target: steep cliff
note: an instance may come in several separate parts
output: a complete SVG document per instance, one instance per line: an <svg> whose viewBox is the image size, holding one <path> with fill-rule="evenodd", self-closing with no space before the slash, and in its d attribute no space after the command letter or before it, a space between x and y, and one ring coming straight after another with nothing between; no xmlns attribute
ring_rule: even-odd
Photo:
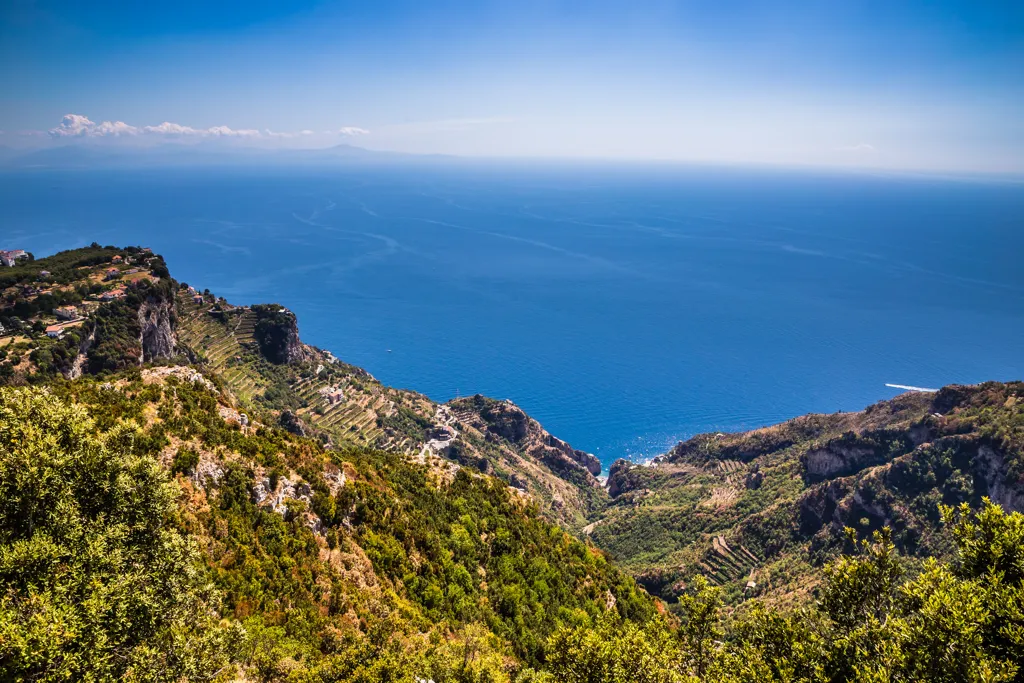
<svg viewBox="0 0 1024 683"><path fill-rule="evenodd" d="M175 310L173 297L167 296L157 296L151 295L144 298L139 306L138 313L138 321L140 329L140 343L142 350L140 362L151 362L158 359L169 358L175 354L176 345L175 326Z"/></svg>
<svg viewBox="0 0 1024 683"><path fill-rule="evenodd" d="M275 304L263 304L250 307L257 319L254 330L254 337L261 353L266 359L275 364L294 364L306 358L305 349L299 338L296 316L283 307Z"/></svg>

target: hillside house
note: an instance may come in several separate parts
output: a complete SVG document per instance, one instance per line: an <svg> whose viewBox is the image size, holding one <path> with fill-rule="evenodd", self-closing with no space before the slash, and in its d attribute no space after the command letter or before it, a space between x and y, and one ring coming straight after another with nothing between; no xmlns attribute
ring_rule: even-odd
<svg viewBox="0 0 1024 683"><path fill-rule="evenodd" d="M48 278L52 275L51 274L48 270L43 270L39 272L38 279L42 280Z"/></svg>
<svg viewBox="0 0 1024 683"><path fill-rule="evenodd" d="M119 255L114 255L111 259L112 264L113 263L121 263L123 262L123 258Z"/></svg>
<svg viewBox="0 0 1024 683"><path fill-rule="evenodd" d="M124 290L120 288L116 289L105 292L100 296L100 300L107 302L122 298L125 296Z"/></svg>
<svg viewBox="0 0 1024 683"><path fill-rule="evenodd" d="M72 320L78 317L79 313L76 307L72 306L57 307L53 312L56 317L63 320Z"/></svg>
<svg viewBox="0 0 1024 683"><path fill-rule="evenodd" d="M329 405L334 405L344 401L344 394L341 388L334 386L329 387L325 387L320 390L321 395L326 399Z"/></svg>
<svg viewBox="0 0 1024 683"><path fill-rule="evenodd" d="M51 338L60 338L63 334L63 326L59 325L51 325L46 327L45 330L46 335Z"/></svg>
<svg viewBox="0 0 1024 683"><path fill-rule="evenodd" d="M13 267L18 259L27 258L28 256L27 252L21 249L14 249L12 250L0 250L0 262L4 266L9 267Z"/></svg>
<svg viewBox="0 0 1024 683"><path fill-rule="evenodd" d="M118 278L120 275L120 271L115 268L111 268L106 271L105 276L105 280L112 280Z"/></svg>
<svg viewBox="0 0 1024 683"><path fill-rule="evenodd" d="M198 305L202 305L204 302L204 298L201 294L197 294L192 297L193 302Z"/></svg>

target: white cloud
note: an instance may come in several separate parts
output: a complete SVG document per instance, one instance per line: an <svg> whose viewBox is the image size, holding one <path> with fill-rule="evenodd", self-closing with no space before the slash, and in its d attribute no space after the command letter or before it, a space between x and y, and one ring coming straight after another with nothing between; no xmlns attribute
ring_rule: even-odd
<svg viewBox="0 0 1024 683"><path fill-rule="evenodd" d="M132 136L156 136L173 138L196 137L254 139L261 138L293 138L314 135L312 130L303 130L297 133L289 132L275 132L268 129L262 131L254 129L234 129L227 126L216 126L208 128L196 128L166 121L157 125L139 127L133 126L122 121L106 121L99 123L94 122L84 115L68 114L63 117L61 124L47 131L52 138L66 138L85 137L94 138ZM347 126L338 130L337 134L350 136L366 134L370 131L356 127Z"/></svg>
<svg viewBox="0 0 1024 683"><path fill-rule="evenodd" d="M199 130L187 126L183 126L179 124L168 122L164 122L156 126L145 126L142 130L146 133L164 135L169 135L173 136L178 135L183 136L200 134Z"/></svg>
<svg viewBox="0 0 1024 683"><path fill-rule="evenodd" d="M200 132L201 135L207 135L219 137L260 137L260 131L253 129L232 129L226 126L215 126Z"/></svg>
<svg viewBox="0 0 1024 683"><path fill-rule="evenodd" d="M62 122L57 127L50 129L49 134L54 138L71 137L99 137L129 135L135 135L139 132L137 128L121 121L107 121L97 124L84 115L68 114L63 117Z"/></svg>

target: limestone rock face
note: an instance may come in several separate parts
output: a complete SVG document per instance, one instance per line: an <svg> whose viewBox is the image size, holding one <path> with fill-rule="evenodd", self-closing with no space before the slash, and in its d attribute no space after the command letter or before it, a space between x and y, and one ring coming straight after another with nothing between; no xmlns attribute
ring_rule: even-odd
<svg viewBox="0 0 1024 683"><path fill-rule="evenodd" d="M256 505L266 507L282 515L287 511L287 500L291 499L309 503L312 499L312 489L307 483L301 480L293 480L289 478L280 478L275 489L269 477L257 481L253 487L253 499Z"/></svg>
<svg viewBox="0 0 1024 683"><path fill-rule="evenodd" d="M141 330L141 337L140 341L142 349L141 363L150 362L156 359L172 357L175 353L176 341L174 330L174 306L171 300L149 297L141 304L138 314L138 319Z"/></svg>
<svg viewBox="0 0 1024 683"><path fill-rule="evenodd" d="M980 445L976 461L979 473L986 483L989 498L1008 512L1024 512L1024 486L1009 476L1007 470L1007 465L1004 456L988 445Z"/></svg>
<svg viewBox="0 0 1024 683"><path fill-rule="evenodd" d="M838 444L830 444L824 447L812 449L807 452L805 463L805 468L808 475L815 479L826 479L843 472L859 469L858 465L873 455L872 449L862 446L846 446Z"/></svg>

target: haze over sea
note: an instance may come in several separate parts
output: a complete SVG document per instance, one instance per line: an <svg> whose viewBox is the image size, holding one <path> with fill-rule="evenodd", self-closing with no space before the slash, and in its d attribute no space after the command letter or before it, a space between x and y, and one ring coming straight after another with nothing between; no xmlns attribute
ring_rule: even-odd
<svg viewBox="0 0 1024 683"><path fill-rule="evenodd" d="M529 165L436 164L287 168L228 168L7 172L0 175L1 246L45 254L90 243L147 245L164 255L175 277L240 304L276 301L297 312L302 338L370 371L386 384L418 390L437 400L476 393L512 399L556 435L610 463L617 457L649 458L695 432L749 429L812 411L854 410L900 392L885 383L925 387L1024 378L1024 185L1007 182L718 168L527 166Z"/></svg>

